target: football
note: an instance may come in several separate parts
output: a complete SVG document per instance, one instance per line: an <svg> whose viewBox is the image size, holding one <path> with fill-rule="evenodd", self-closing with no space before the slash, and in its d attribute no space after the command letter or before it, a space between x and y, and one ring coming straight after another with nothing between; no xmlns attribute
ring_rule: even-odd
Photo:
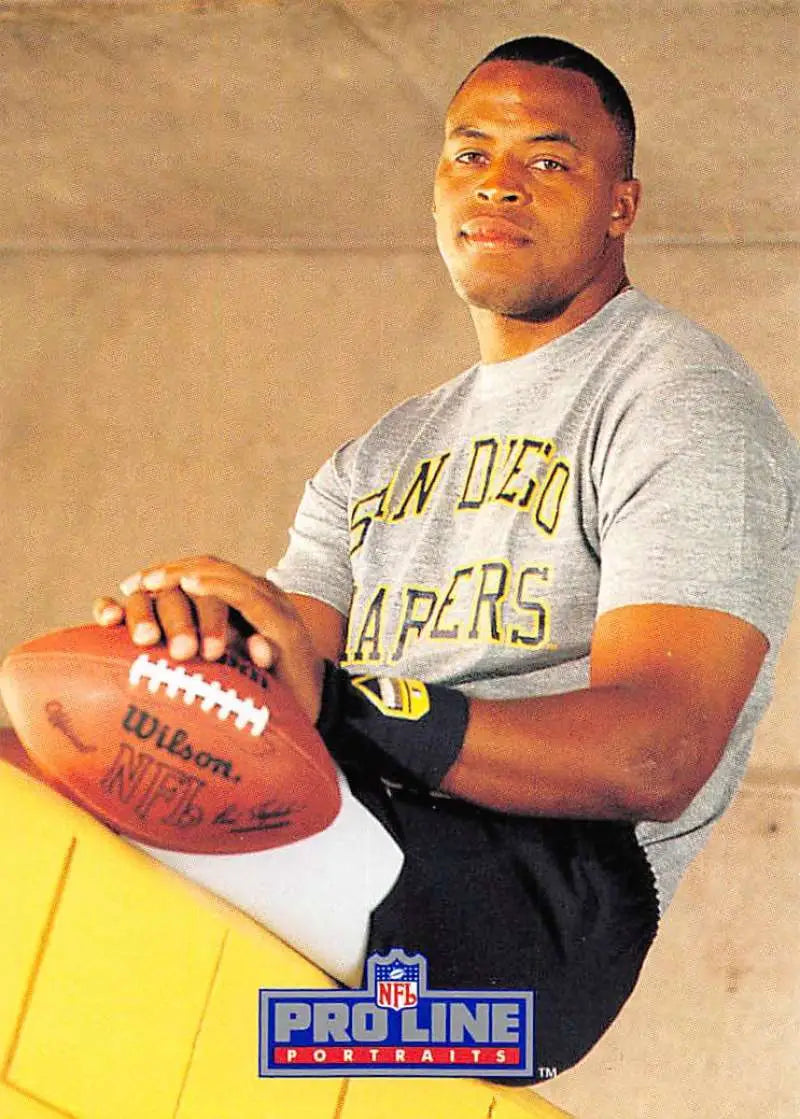
<svg viewBox="0 0 800 1119"><path fill-rule="evenodd" d="M163 646L139 647L132 643L124 626L106 628L91 625L51 632L12 649L0 668L0 690L13 725L32 760L51 784L116 831L148 845L186 852L232 854L282 846L321 832L337 815L341 801L337 774L324 743L287 688L245 658L228 652L217 662L171 660Z"/></svg>

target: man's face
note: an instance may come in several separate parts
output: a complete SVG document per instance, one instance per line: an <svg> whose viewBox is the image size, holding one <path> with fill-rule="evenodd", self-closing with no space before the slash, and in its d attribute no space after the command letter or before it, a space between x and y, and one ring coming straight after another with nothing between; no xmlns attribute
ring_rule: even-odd
<svg viewBox="0 0 800 1119"><path fill-rule="evenodd" d="M454 99L447 114L445 143L435 176L434 210L439 248L458 293L468 304L504 315L542 320L553 317L607 269L612 252L618 261L620 240L635 216L637 185L622 182L621 140L592 80L579 73L520 62L496 61L480 65Z"/></svg>

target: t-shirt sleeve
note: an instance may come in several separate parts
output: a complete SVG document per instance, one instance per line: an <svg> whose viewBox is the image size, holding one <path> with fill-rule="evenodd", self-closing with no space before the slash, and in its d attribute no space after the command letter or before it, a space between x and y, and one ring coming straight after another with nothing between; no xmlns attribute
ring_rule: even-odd
<svg viewBox="0 0 800 1119"><path fill-rule="evenodd" d="M353 594L349 531L349 474L355 446L350 442L338 450L306 485L294 522L289 531L289 546L279 562L266 576L287 592L308 595L327 603L344 615L348 615Z"/></svg>
<svg viewBox="0 0 800 1119"><path fill-rule="evenodd" d="M798 448L768 398L756 386L724 369L700 369L651 385L617 407L598 442L594 482L596 488L601 572L598 614L627 604L664 603L704 607L733 614L756 626L774 646L779 643L791 607L798 556Z"/></svg>

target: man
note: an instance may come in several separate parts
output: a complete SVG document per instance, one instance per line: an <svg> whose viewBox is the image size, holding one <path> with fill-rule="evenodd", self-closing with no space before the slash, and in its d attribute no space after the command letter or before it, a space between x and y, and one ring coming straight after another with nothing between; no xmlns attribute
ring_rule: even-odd
<svg viewBox="0 0 800 1119"><path fill-rule="evenodd" d="M94 614L103 625L126 621L137 644L167 640L175 658L221 655L231 607L250 625L249 655L284 679L321 731L341 769L345 808L329 832L282 851L233 858L153 854L241 905L345 981L357 982L366 952L395 945L426 953L435 987L536 988L538 1061L563 1070L589 1050L627 999L679 877L730 799L744 769L754 728L768 701L777 651L788 620L797 564L797 450L751 371L725 344L631 288L625 272L623 242L636 217L641 188L633 176L634 120L625 90L597 59L558 39L530 38L503 45L472 70L449 106L433 198L437 240L457 292L469 305L480 348L480 364L434 392L401 405L363 436L340 449L307 487L287 553L267 580L207 556L139 571L124 582L125 604L99 599ZM424 679L419 708L397 702L392 678Z"/></svg>

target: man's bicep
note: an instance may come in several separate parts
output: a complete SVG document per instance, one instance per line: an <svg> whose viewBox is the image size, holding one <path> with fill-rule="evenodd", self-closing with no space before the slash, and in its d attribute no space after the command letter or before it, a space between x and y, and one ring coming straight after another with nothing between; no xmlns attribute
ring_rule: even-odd
<svg viewBox="0 0 800 1119"><path fill-rule="evenodd" d="M793 597L796 566L796 461L791 440L767 398L743 378L731 377L724 369L700 368L688 370L682 379L664 379L638 396L614 425L594 468L597 491L597 550L601 560L597 615L636 604L677 603L747 620L774 641L780 640ZM718 627L706 621L712 635L729 624L720 619Z"/></svg>
<svg viewBox="0 0 800 1119"><path fill-rule="evenodd" d="M325 463L306 486L290 532L288 548L277 564L267 572L267 578L291 596L310 629L314 630L325 656L333 656L332 649L338 639L340 649L343 643L344 620L349 613L353 592L353 574L350 558L349 496L350 487L349 474L352 467L353 444L347 444ZM304 604L303 599L311 600L312 605Z"/></svg>
<svg viewBox="0 0 800 1119"><path fill-rule="evenodd" d="M715 768L739 714L751 691L768 648L768 641L756 627L736 616L712 609L662 604L645 604L620 607L604 613L596 620L591 653L591 683L593 687L618 686L640 690L653 704L653 718L674 722L674 742L686 744L688 766L687 781L700 787Z"/></svg>
<svg viewBox="0 0 800 1119"><path fill-rule="evenodd" d="M343 652L346 632L346 618L331 605L311 596L293 593L288 595L311 635L316 649L320 655L336 663L340 660Z"/></svg>

